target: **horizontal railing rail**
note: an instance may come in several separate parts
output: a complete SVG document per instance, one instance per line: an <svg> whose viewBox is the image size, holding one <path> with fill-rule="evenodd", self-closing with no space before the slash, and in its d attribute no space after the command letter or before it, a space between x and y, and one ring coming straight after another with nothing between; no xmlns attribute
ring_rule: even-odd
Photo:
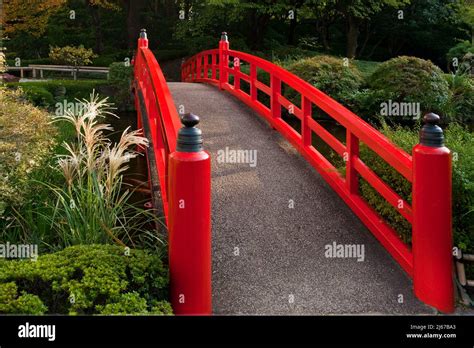
<svg viewBox="0 0 474 348"><path fill-rule="evenodd" d="M147 135L153 148L150 154L155 158L148 164L152 163L158 168L149 168L150 178L156 177L152 173L158 173L159 180L161 189L159 194L161 198L166 221L168 221L168 156L176 150L177 142L177 135L180 128L180 120L173 100L160 66L152 52L148 47L148 40L144 37L139 39L139 46L133 61L134 69L134 85L136 97L135 100L138 117L138 128L142 128L144 116L149 126L150 135Z"/></svg>
<svg viewBox="0 0 474 348"><path fill-rule="evenodd" d="M425 232L429 223L414 218L414 208L370 168L359 156L360 145L363 143L409 182L414 185L414 160L412 156L395 145L381 133L345 107L315 87L281 67L261 58L242 52L229 49L227 35L223 33L218 49L203 51L187 59L182 65L182 82L201 82L215 85L235 96L255 110L267 120L273 128L279 131L312 165L349 206L380 242L409 275L416 278L414 255L410 246L402 241L395 229L365 201L359 191L359 181L362 177L374 189L413 226L412 230L420 230L419 235ZM325 129L312 115L315 106L346 129L345 144ZM345 161L345 176L312 144L313 133L319 137ZM451 206L447 203L442 203L446 210L439 215L444 227L439 231L447 236L452 232L447 223L451 215ZM283 108L302 122L299 132L281 117ZM425 300L447 311L451 310L450 302L452 297L450 293L441 300L442 304L429 300ZM285 88L293 89L299 96L299 106L286 98L283 92ZM269 75L269 85L258 79L260 70ZM259 99L261 93L267 94L270 101L268 106ZM424 272L436 272L432 266L417 267ZM446 251L450 243L445 243L439 247ZM453 289L447 284L445 295ZM444 264L449 263L444 253ZM243 81L247 86L246 90L242 88ZM448 278L447 270L442 277ZM446 170L452 170L447 165ZM445 183L450 187L451 183ZM433 217L437 219L434 212Z"/></svg>
<svg viewBox="0 0 474 348"><path fill-rule="evenodd" d="M363 178L403 216L408 222L412 222L411 206L392 189L359 158L359 145L361 141L408 180L412 181L412 157L396 146L383 135L363 120L333 99L305 81L277 65L258 57L245 53L225 48L220 50L224 55L222 60L233 63L233 67L221 64L218 49L203 51L188 59L182 66L182 81L203 82L218 85L231 93L256 110L269 121L272 126L278 130L306 157L347 203L368 226L374 234L406 271L411 276L413 272L413 260L410 247L403 242L395 231L359 195L356 173ZM346 174L345 179L339 172L311 143L312 132L325 141L337 154L346 159ZM342 143L311 116L313 105L317 106L346 129L346 144ZM281 118L281 107L288 110L301 121L301 132L299 133ZM282 84L289 86L301 96L301 107L297 106L282 95ZM257 68L270 75L270 87L257 79ZM257 99L258 90L270 96L270 108ZM219 75L234 76L233 85L228 81L223 83L218 79ZM250 93L243 91L240 87L240 79L250 84ZM240 68L244 64L248 65L250 74L243 73Z"/></svg>

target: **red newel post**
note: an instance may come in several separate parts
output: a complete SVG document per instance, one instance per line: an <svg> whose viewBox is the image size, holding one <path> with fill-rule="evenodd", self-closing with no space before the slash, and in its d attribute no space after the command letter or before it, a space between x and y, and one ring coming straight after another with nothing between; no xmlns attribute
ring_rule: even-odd
<svg viewBox="0 0 474 348"><path fill-rule="evenodd" d="M148 48L148 41L147 36L146 29L141 29L138 41L138 49L134 56L132 60L132 64L134 67L134 71L136 71L137 67L135 66L136 62L136 58L140 53L140 49L143 48ZM135 105L137 112L137 129L142 129L142 118L138 100L138 97L135 97ZM146 151L143 148L137 147L137 151L142 153ZM135 77L137 81L138 79L138 75L137 77L135 72Z"/></svg>
<svg viewBox="0 0 474 348"><path fill-rule="evenodd" d="M211 204L211 184L210 155L203 150L201 130L195 127L199 122L199 117L192 114L185 114L182 119L183 126L178 133L177 148L169 157L169 185L168 189L169 195L169 258L171 302L175 314L196 315L210 315L212 310L211 283L211 228L210 224Z"/></svg>
<svg viewBox="0 0 474 348"><path fill-rule="evenodd" d="M413 148L413 234L412 239L414 266L414 292L419 299L445 313L454 312L454 295L452 257L452 180L452 163L450 150L444 146L444 138L442 129L437 125L440 119L438 115L431 113L424 116L425 123L420 132L420 143Z"/></svg>
<svg viewBox="0 0 474 348"><path fill-rule="evenodd" d="M146 29L141 29L139 38L138 43L138 48L148 48L148 41L147 36Z"/></svg>
<svg viewBox="0 0 474 348"><path fill-rule="evenodd" d="M226 32L222 32L221 39L219 43L219 89L223 89L224 84L228 83L228 71L225 69L229 67L229 55L224 52L228 50L229 50L229 44L228 37Z"/></svg>

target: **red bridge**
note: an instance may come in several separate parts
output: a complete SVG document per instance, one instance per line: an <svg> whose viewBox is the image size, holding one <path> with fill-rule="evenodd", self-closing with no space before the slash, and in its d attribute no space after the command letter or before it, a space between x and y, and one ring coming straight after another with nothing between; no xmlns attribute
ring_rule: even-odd
<svg viewBox="0 0 474 348"><path fill-rule="evenodd" d="M146 32L142 29L134 62L134 89L139 128L143 128L150 142L147 155L154 207L162 207L168 228L171 299L176 314L247 313L251 314L400 313L431 313L429 305L444 313L454 311L454 295L452 271L451 188L451 154L443 144L443 132L436 124L439 117L433 114L426 115L419 143L409 155L366 122L318 89L275 64L255 56L230 49L227 35L223 33L217 49L201 52L182 63L182 83L167 83L159 65L149 47ZM362 198L358 188L361 177L369 184L412 225L412 244L405 244L394 229ZM412 206L404 200L358 156L361 142L412 184ZM316 107L346 129L345 141L341 141L323 127L311 114ZM345 176L313 144L313 137L319 137L345 161ZM292 127L282 116L285 109L299 120L299 127ZM283 96L282 88L291 89L298 98L296 103ZM260 71L267 73L270 79L269 86L257 78ZM353 252L339 259L335 249ZM237 163L236 155L242 155L245 163ZM252 154L255 162L247 162Z"/></svg>

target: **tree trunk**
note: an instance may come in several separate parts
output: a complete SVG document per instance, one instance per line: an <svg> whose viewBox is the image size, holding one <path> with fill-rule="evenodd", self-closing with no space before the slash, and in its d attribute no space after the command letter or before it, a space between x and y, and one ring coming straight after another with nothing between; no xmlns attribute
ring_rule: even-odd
<svg viewBox="0 0 474 348"><path fill-rule="evenodd" d="M142 24L140 20L140 12L142 8L146 5L146 0L124 0L124 4L127 15L127 22L128 44L128 48L133 50L136 46Z"/></svg>
<svg viewBox="0 0 474 348"><path fill-rule="evenodd" d="M294 45L295 41L295 32L297 24L297 12L295 8L294 13L294 15L292 19L290 19L289 31L288 36L288 44L290 45Z"/></svg>
<svg viewBox="0 0 474 348"><path fill-rule="evenodd" d="M88 0L88 5L90 10L95 36L95 52L99 54L103 52L104 45L103 47L103 36L100 16L99 9L97 6L93 6Z"/></svg>
<svg viewBox="0 0 474 348"><path fill-rule="evenodd" d="M263 41L265 30L267 26L270 19L270 15L266 14L258 14L256 10L253 10L251 14L251 26L250 36L251 34L250 41L250 48L254 50L261 50L263 45Z"/></svg>
<svg viewBox="0 0 474 348"><path fill-rule="evenodd" d="M357 19L350 15L348 15L348 22L347 43L346 54L348 58L355 58L356 56L358 42L359 30L359 24L357 20Z"/></svg>

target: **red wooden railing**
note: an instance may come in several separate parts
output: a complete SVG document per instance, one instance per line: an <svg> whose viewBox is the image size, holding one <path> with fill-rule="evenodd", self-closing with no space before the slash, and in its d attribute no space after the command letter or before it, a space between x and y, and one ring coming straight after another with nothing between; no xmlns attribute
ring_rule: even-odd
<svg viewBox="0 0 474 348"><path fill-rule="evenodd" d="M273 63L252 55L230 49L226 33L223 33L218 49L203 51L186 60L182 66L182 82L201 82L215 85L235 96L258 112L296 148L313 166L348 205L407 273L414 278L415 291L422 300L446 312L453 311L453 289L450 266L451 260L451 215L450 186L450 164L442 162L445 174L435 180L419 177L414 179L414 161L412 157L389 141L386 137L349 110L310 84ZM412 200L420 206L428 205L433 211L418 209L420 214L414 219L414 209L372 170L359 156L359 143L362 142L410 182L417 181L418 187L413 186L413 192L419 195ZM364 179L413 226L413 248L419 256L415 261L411 248L400 239L397 233L359 194L359 176ZM313 105L317 106L346 129L346 144L341 142L312 117ZM345 178L312 144L312 132L317 135L345 160L346 173ZM430 159L424 163L419 175L430 176L431 167L441 158L449 157L449 151L434 153L430 148L426 154ZM282 107L287 109L301 121L301 132L298 132L281 118ZM282 94L282 83L300 94L301 106L297 107ZM443 185L444 194L433 202L433 195L425 196L424 192L432 190L438 192L438 185ZM257 68L270 75L270 86L257 79ZM270 96L270 108L258 100L258 90ZM249 66L249 74L242 72L240 68L243 63ZM240 87L243 80L250 86L248 93ZM228 79L233 75L233 83ZM428 242L430 235L434 239Z"/></svg>
<svg viewBox="0 0 474 348"><path fill-rule="evenodd" d="M181 126L179 117L170 92L161 69L152 52L148 47L148 40L143 30L141 36L138 41L138 49L133 61L134 69L134 86L138 128L149 128L150 136L148 136L150 143L150 151L154 156L148 156L148 161L156 162L149 166L149 174L150 178L158 178L161 190L160 194L166 221L168 223L168 159L170 154L176 150L177 137L178 131ZM148 124L143 124L144 119Z"/></svg>
<svg viewBox="0 0 474 348"><path fill-rule="evenodd" d="M199 121L198 117L190 114L184 115L180 121L175 105L160 67L148 45L147 33L143 28L138 41L138 50L133 60L134 70L133 90L135 95L138 129L142 128L150 143L146 153L153 204L154 208L163 207L168 233L170 293L174 314L191 314L208 315L212 312L211 285L211 227L210 223L211 205L211 194L210 155L202 149L201 131L194 127Z"/></svg>

